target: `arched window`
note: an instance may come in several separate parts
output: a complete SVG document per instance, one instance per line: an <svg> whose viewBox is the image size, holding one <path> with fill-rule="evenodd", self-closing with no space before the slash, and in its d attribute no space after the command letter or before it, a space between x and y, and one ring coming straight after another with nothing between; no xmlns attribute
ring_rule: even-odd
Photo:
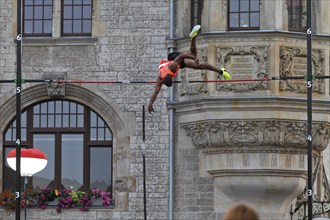
<svg viewBox="0 0 330 220"><path fill-rule="evenodd" d="M112 191L112 132L101 117L98 114L88 107L72 101L62 99L42 102L29 107L22 112L21 121L21 146L27 148L36 148L43 151L48 156L48 163L45 169L34 175L30 180L31 184L42 188L48 187L57 189L64 188L76 190L86 190L96 188L110 192ZM3 134L4 138L3 153L5 159L8 152L15 147L16 131L16 123L14 118ZM10 168L5 160L3 160L3 190L15 190L15 172Z"/></svg>

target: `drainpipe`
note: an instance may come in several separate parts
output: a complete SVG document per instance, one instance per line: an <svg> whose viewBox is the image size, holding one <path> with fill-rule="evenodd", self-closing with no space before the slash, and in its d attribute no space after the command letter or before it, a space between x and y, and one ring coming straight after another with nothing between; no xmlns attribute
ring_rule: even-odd
<svg viewBox="0 0 330 220"><path fill-rule="evenodd" d="M169 214L168 218L169 220L173 220L173 203L174 181L174 143L173 139L174 133L174 109L170 107L169 112L169 164ZM175 47L174 44L174 0L170 0L170 30L169 34L170 39L169 52L174 52ZM170 90L170 94L169 101L172 102L174 101L174 86L172 86Z"/></svg>

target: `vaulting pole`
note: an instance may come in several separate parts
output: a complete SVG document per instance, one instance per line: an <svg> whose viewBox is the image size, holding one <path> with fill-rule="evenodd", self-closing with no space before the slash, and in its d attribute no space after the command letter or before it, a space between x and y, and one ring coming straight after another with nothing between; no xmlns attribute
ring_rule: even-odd
<svg viewBox="0 0 330 220"><path fill-rule="evenodd" d="M17 57L16 88L16 191L15 196L16 194L16 199L15 214L16 220L20 220L20 214L21 192L21 177L20 173L21 167L21 163L20 158L21 160L21 89L22 67L22 56L21 58L22 50L22 23L21 25L22 19L22 7L21 0L17 0L17 38L16 36L17 43Z"/></svg>
<svg viewBox="0 0 330 220"><path fill-rule="evenodd" d="M143 119L142 117L143 125L143 142L142 146L143 166L143 187L144 203L144 220L148 219L147 218L146 205L146 169L145 164L146 166L145 155L145 107L143 104Z"/></svg>
<svg viewBox="0 0 330 220"><path fill-rule="evenodd" d="M307 190L308 202L308 220L312 220L313 218L313 182L312 177L313 179L312 168L312 154L313 150L312 141L313 137L312 136L312 93L313 89L312 78L312 32L311 23L312 25L311 18L312 20L311 12L312 0L307 0L307 119L308 117L307 124L307 129L308 137L307 135L308 147L308 181L307 186L308 186Z"/></svg>

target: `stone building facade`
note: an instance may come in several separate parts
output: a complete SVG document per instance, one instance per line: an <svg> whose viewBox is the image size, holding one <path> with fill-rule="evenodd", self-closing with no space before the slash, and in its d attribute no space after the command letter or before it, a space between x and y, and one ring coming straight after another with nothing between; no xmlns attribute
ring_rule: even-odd
<svg viewBox="0 0 330 220"><path fill-rule="evenodd" d="M132 83L155 81L159 62L170 50L189 51L190 40L187 36L194 24L201 23L202 29L197 39L199 60L220 67L225 67L232 75L233 79L249 79L294 76L303 76L306 72L306 32L290 30L289 0L266 1L260 0L258 7L259 21L258 28L236 30L229 23L234 1L226 0L189 0L171 1L147 0L92 0L91 36L63 36L63 0L52 1L52 27L50 36L35 37L29 36L23 37L22 70L23 79L62 80L75 80L75 83L37 83L29 82L22 85L22 110L49 100L67 100L86 106L98 115L110 129L112 134L112 187L114 205L107 209L94 208L87 212L71 209L58 213L53 209L28 209L28 219L144 219L143 192L143 164L141 147L145 146L146 165L147 219L158 220L164 219L197 220L201 219L220 220L229 206L237 202L247 202L256 207L262 219L290 219L292 210L295 219L303 219L302 205L306 200L305 191L307 176L307 126L306 81L301 80L238 82L188 83L195 80L221 80L220 76L210 71L182 69L176 78L182 82L174 85L174 100L168 100L170 89L163 88L154 106L155 113L146 113L145 145L143 143L143 121L142 106L147 105L154 88L154 83ZM315 172L314 201L329 201L330 153L329 146L330 132L330 80L317 78L313 83L313 167ZM16 52L17 0L0 1L0 79L11 80L16 78ZM315 0L312 7L313 25L313 68L315 76L330 76L330 28L329 1ZM15 117L15 85L10 83L0 83L0 147L1 151L0 188L4 188L4 133ZM13 219L16 213L0 209L0 219ZM174 112L172 131L169 110ZM173 178L173 199L171 195L171 178ZM171 161L175 172L170 177ZM174 26L171 26L170 17L173 13ZM174 39L168 37L173 27ZM173 157L169 152L173 142Z"/></svg>

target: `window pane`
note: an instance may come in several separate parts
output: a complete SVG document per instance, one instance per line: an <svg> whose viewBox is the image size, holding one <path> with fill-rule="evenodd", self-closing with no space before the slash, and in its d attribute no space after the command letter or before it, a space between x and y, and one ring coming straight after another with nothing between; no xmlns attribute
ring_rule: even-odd
<svg viewBox="0 0 330 220"><path fill-rule="evenodd" d="M48 115L48 127L52 128L53 127L55 126L55 122L54 115Z"/></svg>
<svg viewBox="0 0 330 220"><path fill-rule="evenodd" d="M72 0L64 0L64 5L72 5Z"/></svg>
<svg viewBox="0 0 330 220"><path fill-rule="evenodd" d="M16 172L12 169L10 167L7 162L7 160L3 160L5 161L4 173L4 177L3 177L5 181L4 182L4 186L3 186L5 191L10 191L15 192L15 190L16 184L15 186L16 180ZM5 147L4 152L6 156L9 152L9 151L13 149L14 148L6 148Z"/></svg>
<svg viewBox="0 0 330 220"><path fill-rule="evenodd" d="M78 115L78 127L83 127L84 126L84 122L83 124L84 120L83 119L83 115Z"/></svg>
<svg viewBox="0 0 330 220"><path fill-rule="evenodd" d="M302 15L301 18L301 25L300 23L301 27L300 25L301 28L306 28L307 26L307 15Z"/></svg>
<svg viewBox="0 0 330 220"><path fill-rule="evenodd" d="M48 113L54 113L55 112L55 108L54 110L55 106L54 104L56 104L52 101L51 101L49 102L48 103Z"/></svg>
<svg viewBox="0 0 330 220"><path fill-rule="evenodd" d="M83 18L89 18L90 19L91 18L91 14L92 10L91 11L91 6L83 6Z"/></svg>
<svg viewBox="0 0 330 220"><path fill-rule="evenodd" d="M27 129L26 128L22 128L21 131L21 139L22 141L26 141L27 139Z"/></svg>
<svg viewBox="0 0 330 220"><path fill-rule="evenodd" d="M98 127L104 127L105 126L104 122L102 118L98 117Z"/></svg>
<svg viewBox="0 0 330 220"><path fill-rule="evenodd" d="M63 115L63 127L69 127L69 116L67 115Z"/></svg>
<svg viewBox="0 0 330 220"><path fill-rule="evenodd" d="M55 126L58 127L62 127L62 116L60 115L56 115L55 118Z"/></svg>
<svg viewBox="0 0 330 220"><path fill-rule="evenodd" d="M259 11L259 0L251 0L250 5L250 10L253 11Z"/></svg>
<svg viewBox="0 0 330 220"><path fill-rule="evenodd" d="M258 27L259 25L259 13L251 13L251 27Z"/></svg>
<svg viewBox="0 0 330 220"><path fill-rule="evenodd" d="M33 19L33 7L25 7L24 14L25 12L24 16L24 19Z"/></svg>
<svg viewBox="0 0 330 220"><path fill-rule="evenodd" d="M24 33L33 33L33 22L31 21L24 21Z"/></svg>
<svg viewBox="0 0 330 220"><path fill-rule="evenodd" d="M74 20L73 23L73 33L81 33L82 32L81 25L81 20Z"/></svg>
<svg viewBox="0 0 330 220"><path fill-rule="evenodd" d="M90 161L91 165L90 170L90 185L91 189L94 188L98 188L104 191L110 191L111 185L112 174L111 171L112 157L111 148L102 148L93 147L91 150Z"/></svg>
<svg viewBox="0 0 330 220"><path fill-rule="evenodd" d="M76 124L76 116L75 115L71 115L70 118L70 127L77 127Z"/></svg>
<svg viewBox="0 0 330 220"><path fill-rule="evenodd" d="M33 5L33 0L26 0L24 1L25 5Z"/></svg>
<svg viewBox="0 0 330 220"><path fill-rule="evenodd" d="M90 131L90 140L95 141L96 139L96 128L91 128Z"/></svg>
<svg viewBox="0 0 330 220"><path fill-rule="evenodd" d="M91 20L84 20L83 23L83 33L91 33Z"/></svg>
<svg viewBox="0 0 330 220"><path fill-rule="evenodd" d="M69 113L69 102L65 101L63 101L63 113Z"/></svg>
<svg viewBox="0 0 330 220"><path fill-rule="evenodd" d="M61 167L62 174L62 178L61 182L64 186L64 187L69 189L78 190L82 186L83 182L83 134L66 134L62 136L62 163L62 169Z"/></svg>
<svg viewBox="0 0 330 220"><path fill-rule="evenodd" d="M249 27L249 14L247 13L241 13L240 18L240 27Z"/></svg>
<svg viewBox="0 0 330 220"><path fill-rule="evenodd" d="M52 21L44 21L44 33L52 33Z"/></svg>
<svg viewBox="0 0 330 220"><path fill-rule="evenodd" d="M92 127L96 127L97 123L96 124L97 120L97 117L95 113L93 112L91 112L90 115L90 124Z"/></svg>
<svg viewBox="0 0 330 220"><path fill-rule="evenodd" d="M82 0L74 0L73 3L74 4L76 5L79 4L81 5L82 4Z"/></svg>
<svg viewBox="0 0 330 220"><path fill-rule="evenodd" d="M40 105L36 105L35 107L34 105L33 112L35 113L39 113L40 110L39 109Z"/></svg>
<svg viewBox="0 0 330 220"><path fill-rule="evenodd" d="M100 141L104 140L104 128L98 128L98 140Z"/></svg>
<svg viewBox="0 0 330 220"><path fill-rule="evenodd" d="M44 19L52 19L52 7L50 6L45 6L44 9Z"/></svg>
<svg viewBox="0 0 330 220"><path fill-rule="evenodd" d="M78 113L84 113L84 109L82 105L78 105Z"/></svg>
<svg viewBox="0 0 330 220"><path fill-rule="evenodd" d="M40 105L41 109L41 113L43 114L47 113L47 103L43 103Z"/></svg>
<svg viewBox="0 0 330 220"><path fill-rule="evenodd" d="M42 151L46 154L47 158L47 164L45 168L41 171L33 175L33 185L34 187L38 186L41 188L45 188L50 186L51 185L55 186L53 182L55 178L55 135L51 134L36 134L34 135L33 136L33 146L38 149Z"/></svg>
<svg viewBox="0 0 330 220"><path fill-rule="evenodd" d="M71 20L67 20L65 21L64 22L64 30L63 28L64 32L65 33L72 33L72 21Z"/></svg>
<svg viewBox="0 0 330 220"><path fill-rule="evenodd" d="M64 9L64 19L72 19L72 7L70 6L65 6Z"/></svg>
<svg viewBox="0 0 330 220"><path fill-rule="evenodd" d="M108 129L106 129L106 135L105 140L109 141L112 140L112 136L110 130Z"/></svg>
<svg viewBox="0 0 330 220"><path fill-rule="evenodd" d="M52 1L54 0L44 0L44 5L52 5Z"/></svg>
<svg viewBox="0 0 330 220"><path fill-rule="evenodd" d="M47 115L41 115L41 127L47 127Z"/></svg>
<svg viewBox="0 0 330 220"><path fill-rule="evenodd" d="M21 116L21 125L22 127L26 127L27 125L27 120L26 111L22 113Z"/></svg>
<svg viewBox="0 0 330 220"><path fill-rule="evenodd" d="M298 30L299 26L299 22L300 23L299 19L299 15L297 14L293 14L292 17L292 28L297 28Z"/></svg>
<svg viewBox="0 0 330 220"><path fill-rule="evenodd" d="M34 115L33 118L33 127L37 128L40 127L39 115Z"/></svg>
<svg viewBox="0 0 330 220"><path fill-rule="evenodd" d="M239 10L239 0L231 0L230 3L230 12L238 12Z"/></svg>
<svg viewBox="0 0 330 220"><path fill-rule="evenodd" d="M230 14L230 27L239 27L238 17L238 13L232 13L234 14Z"/></svg>
<svg viewBox="0 0 330 220"><path fill-rule="evenodd" d="M76 113L77 104L72 102L70 104L70 113Z"/></svg>
<svg viewBox="0 0 330 220"><path fill-rule="evenodd" d="M42 27L42 21L41 20L37 21L35 19L34 24L34 33L42 33L42 29L43 25Z"/></svg>
<svg viewBox="0 0 330 220"><path fill-rule="evenodd" d="M73 9L73 18L76 19L81 19L82 17L82 10L81 6L74 6Z"/></svg>
<svg viewBox="0 0 330 220"><path fill-rule="evenodd" d="M241 0L240 3L240 9L241 13L243 10L244 12L249 11L249 0Z"/></svg>
<svg viewBox="0 0 330 220"><path fill-rule="evenodd" d="M62 113L62 102L60 101L56 101L55 103L56 109L56 113L59 113L57 114Z"/></svg>
<svg viewBox="0 0 330 220"><path fill-rule="evenodd" d="M5 135L5 141L12 141L12 129L8 129Z"/></svg>
<svg viewBox="0 0 330 220"><path fill-rule="evenodd" d="M43 8L39 6L37 7L35 7L34 10L34 19L42 19L42 15L43 13L42 12Z"/></svg>
<svg viewBox="0 0 330 220"><path fill-rule="evenodd" d="M42 5L43 4L43 0L34 0L34 4L37 5Z"/></svg>

